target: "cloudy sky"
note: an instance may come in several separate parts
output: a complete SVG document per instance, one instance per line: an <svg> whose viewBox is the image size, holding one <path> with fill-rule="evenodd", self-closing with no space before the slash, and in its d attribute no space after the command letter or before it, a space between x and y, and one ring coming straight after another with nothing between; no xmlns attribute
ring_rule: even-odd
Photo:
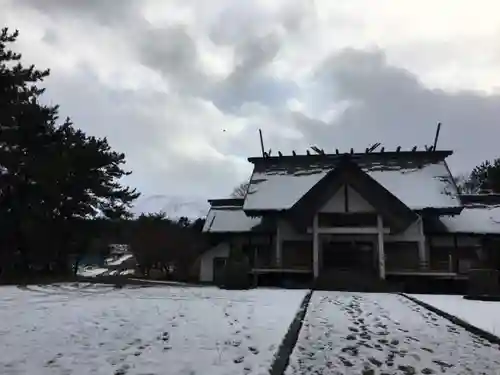
<svg viewBox="0 0 500 375"><path fill-rule="evenodd" d="M258 128L263 130L266 149L303 152L313 144L328 150L362 149L379 141L387 148L422 146L432 143L437 122L443 122L439 147L455 150L449 164L455 173L465 172L484 159L500 157L500 3L496 1L447 0L427 1L233 0L0 0L0 23L20 30L21 35L16 47L24 55L24 62L51 69L45 100L60 104L62 115L70 115L77 126L94 135L107 137L114 148L127 154L128 166L134 173L125 181L140 190L149 205L197 203L208 198L227 196L234 186L248 177L252 169L245 158L260 154Z"/></svg>

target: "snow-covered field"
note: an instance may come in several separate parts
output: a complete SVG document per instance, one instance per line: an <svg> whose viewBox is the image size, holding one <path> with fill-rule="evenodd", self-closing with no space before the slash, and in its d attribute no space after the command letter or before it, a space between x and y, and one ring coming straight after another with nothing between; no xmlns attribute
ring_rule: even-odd
<svg viewBox="0 0 500 375"><path fill-rule="evenodd" d="M15 287L0 287L0 374L72 375L95 374L135 375L156 374L265 374L306 292L307 291L259 289L248 291L225 291L214 288L172 287L128 288L114 289L110 286L80 283L43 286L32 286L22 289Z"/></svg>
<svg viewBox="0 0 500 375"><path fill-rule="evenodd" d="M286 374L440 374L498 374L500 367L500 350L497 345L493 345L412 302L404 297L392 294L373 294L330 292L314 292L297 344L290 359Z"/></svg>
<svg viewBox="0 0 500 375"><path fill-rule="evenodd" d="M461 319L477 327L500 337L500 302L476 301L463 299L463 296L451 295L429 295L417 294L411 296Z"/></svg>

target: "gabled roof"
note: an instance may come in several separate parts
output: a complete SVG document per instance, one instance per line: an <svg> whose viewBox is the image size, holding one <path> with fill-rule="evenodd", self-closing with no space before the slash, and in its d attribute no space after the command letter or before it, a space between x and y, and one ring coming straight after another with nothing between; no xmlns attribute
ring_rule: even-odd
<svg viewBox="0 0 500 375"><path fill-rule="evenodd" d="M413 210L435 209L460 213L461 203L457 195L457 190L445 161L446 156L452 155L452 151L417 151L413 152L397 152L348 154L350 160L408 207ZM243 207L247 213L289 210L314 186L338 165L344 154L328 154L324 155L310 155L249 158L248 160L254 164L254 169Z"/></svg>
<svg viewBox="0 0 500 375"><path fill-rule="evenodd" d="M228 199L217 199L209 200L211 207L208 214L202 231L206 233L243 233L255 231L256 232L265 232L269 229L264 225L261 217L250 217L246 215L242 208L243 202L243 198L230 198Z"/></svg>
<svg viewBox="0 0 500 375"><path fill-rule="evenodd" d="M353 188L375 208L381 213L388 224L397 232L404 230L417 219L417 215L394 195L361 169L348 155L344 155L340 160L336 167L329 172L302 197L294 205L291 209L292 216L303 225L308 225L317 211L326 204L329 199L335 194L340 187L346 184Z"/></svg>

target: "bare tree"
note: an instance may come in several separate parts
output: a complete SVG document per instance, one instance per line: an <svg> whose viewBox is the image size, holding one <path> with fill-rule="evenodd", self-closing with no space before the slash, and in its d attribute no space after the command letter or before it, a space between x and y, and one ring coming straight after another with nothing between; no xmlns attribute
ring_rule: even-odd
<svg viewBox="0 0 500 375"><path fill-rule="evenodd" d="M241 183L233 189L233 192L231 193L231 197L236 198L241 198L245 197L246 194L249 186L249 182L245 182Z"/></svg>
<svg viewBox="0 0 500 375"><path fill-rule="evenodd" d="M476 194L478 189L477 188L475 184L471 181L471 176L468 174L460 174L453 177L457 186L458 190L460 194Z"/></svg>

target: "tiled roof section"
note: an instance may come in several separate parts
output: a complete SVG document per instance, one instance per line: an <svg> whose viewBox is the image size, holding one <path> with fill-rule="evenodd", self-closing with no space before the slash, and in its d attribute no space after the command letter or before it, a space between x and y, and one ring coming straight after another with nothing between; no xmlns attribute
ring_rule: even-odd
<svg viewBox="0 0 500 375"><path fill-rule="evenodd" d="M431 208L459 208L461 203L457 195L457 190L444 159L453 153L451 151L415 152L402 152L350 154L350 159L359 165L361 169L374 179L411 209L416 210ZM260 158L250 158L249 161L255 164L254 170L243 208L248 211L288 210L306 193L329 172L334 169L345 154L327 155L291 156Z"/></svg>

